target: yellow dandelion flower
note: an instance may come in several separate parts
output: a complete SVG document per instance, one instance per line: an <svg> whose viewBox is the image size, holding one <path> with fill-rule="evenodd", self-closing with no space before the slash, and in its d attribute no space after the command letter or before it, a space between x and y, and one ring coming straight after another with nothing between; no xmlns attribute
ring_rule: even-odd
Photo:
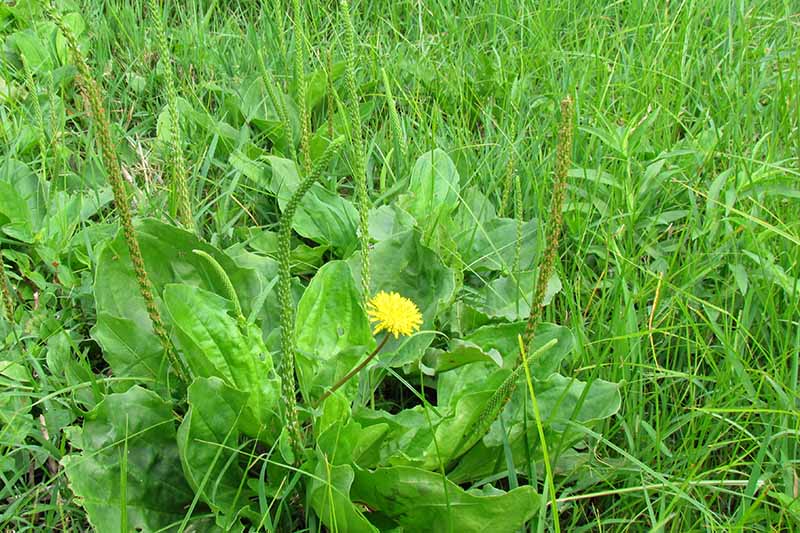
<svg viewBox="0 0 800 533"><path fill-rule="evenodd" d="M367 313L371 322L375 322L374 329L375 334L384 331L393 334L396 339L401 335L410 335L419 329L422 323L422 316L419 309L413 301L394 292L379 291L367 304Z"/></svg>

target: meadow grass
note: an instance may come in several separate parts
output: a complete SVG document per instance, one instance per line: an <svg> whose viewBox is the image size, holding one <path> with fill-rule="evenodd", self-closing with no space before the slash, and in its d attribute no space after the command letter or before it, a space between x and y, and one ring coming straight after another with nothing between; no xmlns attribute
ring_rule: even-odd
<svg viewBox="0 0 800 533"><path fill-rule="evenodd" d="M509 159L520 179L522 218L545 217L553 183L559 100L566 94L574 98L577 121L557 271L564 289L544 311L543 320L568 326L580 340L565 372L587 382L599 378L623 384L621 410L602 427L591 430L596 461L566 477L554 472L555 499L561 531L791 531L800 529L800 391L797 384L800 353L800 48L800 5L791 0L689 2L511 1L360 2L351 5L355 31L356 79L362 100L379 102L362 129L372 203L390 203L402 191L417 155L439 146L456 162L464 186L478 186L499 208L506 193ZM263 76L260 54L279 87L293 94L294 38L289 0L262 3L193 1L171 3L164 20L179 104L212 121L234 126L183 131L183 147L198 234L223 247L233 243L241 226L275 226L275 210L229 161L230 146L264 145L256 132L246 139L227 99L240 97L240 81ZM148 22L147 1L78 2L89 28L88 55L96 79L102 80L122 162L153 176L166 167L156 137L165 99L160 42ZM61 474L44 480L32 470L0 484L0 529L20 530L82 524L81 509L71 502ZM334 64L344 61L345 33L335 2L321 2L305 12L306 76L327 70L329 49ZM82 110L74 109L59 135L50 135L48 172L66 172L74 162L62 157L59 142L85 157L76 174L90 175L98 158L94 128L74 128L71 121L85 121ZM48 113L7 102L2 119L5 157L15 157L14 131L48 121ZM347 112L348 90L342 77L334 83L335 93L309 119L314 129L323 128L332 104ZM164 205L147 201L169 187L155 179L140 184L139 215L160 214ZM51 389L45 377L29 391L33 402L77 392ZM63 87L32 72L42 103ZM547 506L537 530L555 530L552 506ZM31 458L46 455L49 443L43 440L29 449ZM24 79L10 64L0 63L2 77ZM350 182L342 182L342 194L355 195Z"/></svg>

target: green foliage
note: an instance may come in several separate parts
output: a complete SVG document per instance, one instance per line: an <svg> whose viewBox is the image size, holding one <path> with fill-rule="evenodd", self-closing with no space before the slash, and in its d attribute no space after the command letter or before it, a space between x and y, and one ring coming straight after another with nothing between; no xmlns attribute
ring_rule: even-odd
<svg viewBox="0 0 800 533"><path fill-rule="evenodd" d="M138 528L144 531L153 531L169 525L182 517L182 509L191 499L191 493L180 469L175 427L171 404L152 392L135 385L124 393L107 395L86 417L81 428L75 428L69 439L72 446L82 452L67 456L62 460L73 491L82 500L92 526L101 531L127 531Z"/></svg>
<svg viewBox="0 0 800 533"><path fill-rule="evenodd" d="M297 307L295 334L297 353L297 367L300 389L308 400L317 399L327 386L334 384L376 347L366 315L361 305L362 300L346 263L339 261L331 261L321 268L308 285Z"/></svg>
<svg viewBox="0 0 800 533"><path fill-rule="evenodd" d="M499 531L515 531L533 517L541 504L541 498L530 485L507 492L489 487L483 490L465 491L456 484L442 479L441 475L414 468L398 466L371 471L359 469L356 473L353 495L390 522L405 529L440 532L449 531L484 531L487 527Z"/></svg>
<svg viewBox="0 0 800 533"><path fill-rule="evenodd" d="M56 26L39 0L0 4L0 265L4 278L0 343L0 529L12 531L542 531L793 531L797 529L798 316L797 131L798 32L792 4L770 0L752 3L455 2L429 9L417 2L203 2L160 10L158 1L58 0ZM420 332L398 338L374 337L363 303L380 290L397 292L418 304L424 319ZM194 233L170 224L174 172L188 178L181 218ZM519 366L519 341L530 315L532 340L526 366ZM574 123L574 150L565 149L565 129ZM575 112L558 112L564 95L574 100ZM186 366L184 383L169 368Z"/></svg>
<svg viewBox="0 0 800 533"><path fill-rule="evenodd" d="M164 289L164 301L177 331L181 350L193 375L206 378L217 377L244 396L244 410L240 414L239 426L242 432L252 437L267 440L279 432L278 411L280 380L275 374L271 357L262 340L261 333L254 324L243 324L231 315L233 308L230 302L215 294L195 287L171 284Z"/></svg>

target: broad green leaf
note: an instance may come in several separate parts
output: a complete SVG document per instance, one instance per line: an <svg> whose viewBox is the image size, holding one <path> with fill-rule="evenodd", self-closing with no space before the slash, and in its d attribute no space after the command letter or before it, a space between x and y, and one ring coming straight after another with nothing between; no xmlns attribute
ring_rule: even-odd
<svg viewBox="0 0 800 533"><path fill-rule="evenodd" d="M173 407L155 394L138 386L134 386L124 393L109 395L84 417L83 428L76 428L70 439L72 446L83 450L80 454L72 454L61 459L72 489L86 510L89 521L96 531L108 532L137 530L144 532L157 531L184 518L185 506L192 500L192 494L184 479L178 454ZM123 524L123 516L127 516L127 522Z"/></svg>
<svg viewBox="0 0 800 533"><path fill-rule="evenodd" d="M370 211L369 216L369 229L370 237L376 241L382 241L390 238L398 234L412 229L414 225L414 218L396 205L383 205Z"/></svg>
<svg viewBox="0 0 800 533"><path fill-rule="evenodd" d="M280 380L275 373L271 356L264 345L260 333L255 325L237 321L231 316L232 308L231 302L215 294L196 287L185 285L169 284L164 291L164 300L177 330L183 355L196 377L219 377L227 385L240 391L247 396L246 405L240 418L239 427L247 435L264 440L277 436L280 430L278 410Z"/></svg>
<svg viewBox="0 0 800 533"><path fill-rule="evenodd" d="M548 323L541 323L536 329L532 345L529 349L531 370L533 376L542 380L559 369L561 364L573 349L575 342L572 332L566 327ZM527 320L511 323L495 324L484 326L468 334L464 340L476 344L489 353L494 349L502 356L504 368L513 368L519 358L518 336L523 334L527 326ZM556 344L541 352L536 351L552 341L556 340Z"/></svg>
<svg viewBox="0 0 800 533"><path fill-rule="evenodd" d="M567 429L566 421L572 421L584 424L610 417L618 411L621 405L621 399L618 384L599 379L593 381L589 383L557 374L553 374L546 379L535 384L535 393L538 400L541 415L551 428L557 431L563 431Z"/></svg>
<svg viewBox="0 0 800 533"><path fill-rule="evenodd" d="M426 353L424 360L424 365L437 373L445 372L470 363L481 361L494 363L498 366L502 366L503 361L502 357L497 350L491 349L485 351L479 346L471 342L458 339L454 339L447 350L433 349L429 349Z"/></svg>
<svg viewBox="0 0 800 533"><path fill-rule="evenodd" d="M40 35L32 28L24 30L13 33L6 41L6 45L11 50L16 50L25 64L35 73L42 71L47 71L53 69L53 61L49 52L50 47Z"/></svg>
<svg viewBox="0 0 800 533"><path fill-rule="evenodd" d="M26 207L24 200L10 184L4 182L0 182L0 229L7 235L23 242L32 242L34 239L34 234L30 219L30 215Z"/></svg>
<svg viewBox="0 0 800 533"><path fill-rule="evenodd" d="M434 251L420 243L419 234L416 230L410 230L396 235L375 245L370 253L371 273L371 290L372 296L380 291L396 292L412 300L420 309L423 316L422 332L409 337L391 338L378 357L383 362L392 366L400 366L418 361L434 338L435 319L440 309L451 300L455 287L453 271L447 267ZM360 280L360 258L356 255L348 261L356 280Z"/></svg>
<svg viewBox="0 0 800 533"><path fill-rule="evenodd" d="M398 466L400 467L380 468L373 471L357 469L351 491L352 500L365 503L373 511L370 515L379 514L408 531L448 532L453 531L512 533L518 530L535 515L541 504L541 498L531 486L520 487L509 492L496 491L489 495L476 491L467 491L438 474L415 468Z"/></svg>
<svg viewBox="0 0 800 533"><path fill-rule="evenodd" d="M314 427L317 449L323 453L327 461L336 465L344 464L375 465L373 461L389 429L388 424L375 424L364 427L353 419L351 415L351 402L340 390L328 397L322 404L322 414L315 422Z"/></svg>
<svg viewBox="0 0 800 533"><path fill-rule="evenodd" d="M380 444L380 449L376 450L381 465L395 465L412 466L429 470L437 470L453 462L460 451L467 433L480 415L489 399L497 388L509 374L509 370L502 370L473 383L448 405L441 404L436 408L417 406L394 415L385 412L360 409L355 419L365 428L378 422L389 426Z"/></svg>
<svg viewBox="0 0 800 533"><path fill-rule="evenodd" d="M521 320L527 318L529 314L534 284L538 275L536 271L524 271L515 276L507 276L499 278L490 282L478 290L476 295L468 300L477 310L491 318L500 318L510 321ZM561 291L562 283L555 272L548 282L544 297L543 304L548 305L556 294Z"/></svg>
<svg viewBox="0 0 800 533"><path fill-rule="evenodd" d="M99 253L95 274L94 293L98 316L107 315L115 318L114 332L107 331L110 325L107 321L99 322L92 332L102 347L115 375L119 377L127 376L126 372L135 372L132 376L160 380L164 376L153 372L162 367L152 354L157 339L152 331L152 326L134 274L127 247L120 231L114 239L106 244ZM211 255L224 269L236 290L244 312L248 316L268 282L254 270L240 267L228 256L200 240L191 233L156 220L146 219L135 226L147 271L154 289L153 293L158 302L164 286L170 283L181 283L200 287L218 294L225 294L225 288L218 275L205 259L193 253L193 249L200 249ZM120 336L120 332L128 333L122 337L129 345L124 347L117 343L106 346L105 342L114 336ZM148 358L147 364L143 365L136 362L137 353ZM161 312L165 321L169 321L169 313Z"/></svg>
<svg viewBox="0 0 800 533"><path fill-rule="evenodd" d="M360 533L374 533L380 531L370 524L358 507L354 504L350 496L351 486L355 477L353 469L350 465L332 465L327 462L325 455L317 451L313 472L307 487L307 500L317 515L329 531L336 531Z"/></svg>
<svg viewBox="0 0 800 533"><path fill-rule="evenodd" d="M104 356L116 375L146 378L154 378L156 386L167 383L167 376L168 366L163 354L162 346L154 334L150 323L138 324L131 320L113 316L107 313L98 313L96 324L92 329L92 336L104 349Z"/></svg>
<svg viewBox="0 0 800 533"><path fill-rule="evenodd" d="M0 387L4 391L0 396L0 447L7 450L13 450L24 445L26 438L36 433L37 429L31 411L31 401L29 395L32 379L27 369L19 363L8 360L0 360ZM8 456L8 462L12 466L19 461ZM0 466L0 471L4 470Z"/></svg>
<svg viewBox="0 0 800 533"><path fill-rule="evenodd" d="M459 201L460 179L454 164L446 152L437 148L424 154L418 158L411 172L407 193L401 197L400 203L417 221L426 234L445 219L456 207Z"/></svg>
<svg viewBox="0 0 800 533"><path fill-rule="evenodd" d="M588 383L570 379L554 373L547 380L534 380L534 388L539 406L551 458L568 451L583 439L583 434L571 428L567 421L587 425L611 416L619 410L621 402L618 385L601 380ZM508 407L503 413L503 424L496 420L488 434L461 458L458 465L447 474L456 482L463 483L480 479L496 474L497 468L506 469L503 446L506 440L510 443L512 456L521 474L527 472L526 462L531 458L537 461L541 460L541 447L530 400L526 402L527 410L527 442L531 449L526 449L525 424L523 419L522 406L528 394L526 383L522 381L517 388Z"/></svg>
<svg viewBox="0 0 800 533"><path fill-rule="evenodd" d="M301 389L308 400L317 397L354 367L374 349L375 343L366 314L361 304L361 298L347 264L342 261L331 261L319 270L304 293L298 305L295 327L297 371Z"/></svg>
<svg viewBox="0 0 800 533"><path fill-rule="evenodd" d="M233 526L238 515L257 516L249 507L248 499L254 496L243 482L246 474L240 463L246 462L246 454L240 455L237 449L239 436L237 423L247 408L248 394L227 385L218 377L195 379L188 389L189 409L177 432L177 443L183 470L192 489L201 494L201 498L217 515L217 524Z"/></svg>
<svg viewBox="0 0 800 533"><path fill-rule="evenodd" d="M478 353L482 353L484 362L476 361L471 364L461 365L438 376L437 381L437 398L440 409L453 405L467 392L482 388L487 380L491 381L497 373L498 363L495 358L501 358L499 362L505 369L513 369L519 356L517 337L525 331L526 321L507 324L495 324L482 327L469 335L462 341L452 341L451 346L455 345L457 349L441 355L446 362L451 355L459 356L464 349L472 358L479 359ZM533 377L544 379L557 371L574 346L574 337L568 328L547 323L538 326L530 352L537 355L529 362ZM537 354L539 349L554 340L556 344ZM454 364L459 363L457 359Z"/></svg>
<svg viewBox="0 0 800 533"><path fill-rule="evenodd" d="M494 204L476 186L472 186L462 191L461 198L461 202L453 215L453 228L458 229L457 233L460 234L465 230L470 230L475 228L479 225L497 219L497 215Z"/></svg>
<svg viewBox="0 0 800 533"><path fill-rule="evenodd" d="M25 163L12 159L8 159L0 167L0 226L5 234L24 242L32 242L38 238L37 234L47 213L46 198L46 185L41 182L38 175L31 170Z"/></svg>
<svg viewBox="0 0 800 533"><path fill-rule="evenodd" d="M293 220L293 229L299 234L320 244L331 246L339 257L348 257L357 247L358 212L353 204L338 194L329 190L319 183L315 183L301 201ZM269 190L277 196L280 208L284 209L302 180L293 161L276 157L267 157L272 173Z"/></svg>
<svg viewBox="0 0 800 533"><path fill-rule="evenodd" d="M496 218L485 221L469 221L468 217L461 216L464 221L454 226L454 233L453 238L457 243L459 252L467 270L484 270L508 272L513 268L517 245L517 221L509 218ZM535 219L522 223L521 231L519 264L522 269L529 269L533 263L538 247L538 223Z"/></svg>
<svg viewBox="0 0 800 533"><path fill-rule="evenodd" d="M353 419L366 429L379 426L384 436L369 453L362 455L357 462L362 467L384 466L399 460L406 464L419 459L432 441L432 434L428 420L421 405L392 414L381 410L375 410L363 407L353 411ZM434 424L439 418L435 413L429 413Z"/></svg>

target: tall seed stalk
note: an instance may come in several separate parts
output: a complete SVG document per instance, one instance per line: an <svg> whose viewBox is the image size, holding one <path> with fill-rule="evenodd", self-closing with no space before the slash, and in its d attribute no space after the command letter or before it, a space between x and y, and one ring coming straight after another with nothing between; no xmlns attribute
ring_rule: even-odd
<svg viewBox="0 0 800 533"><path fill-rule="evenodd" d="M365 303L369 299L370 289L369 230L368 226L369 200L367 188L366 159L359 105L359 101L355 75L356 56L355 51L355 32L350 12L350 6L348 0L341 0L341 9L345 27L345 37L344 41L345 55L345 74L348 97L350 120L350 138L353 148L353 166L359 215L359 233L361 252L361 278L363 298Z"/></svg>
<svg viewBox="0 0 800 533"><path fill-rule="evenodd" d="M389 79L385 69L381 67L381 71L390 118L390 123L394 139L395 149L395 155L394 160L399 162L405 160L407 153L407 148L399 115L397 111L396 102L394 98ZM394 166L399 169L399 164Z"/></svg>
<svg viewBox="0 0 800 533"><path fill-rule="evenodd" d="M335 134L334 127L335 112L336 98L333 80L334 76L333 69L333 61L331 48L329 48L326 55L327 71L326 75L327 89L327 106L328 138L333 139Z"/></svg>
<svg viewBox="0 0 800 533"><path fill-rule="evenodd" d="M547 284L553 272L561 231L563 206L566 195L567 176L572 160L573 122L573 100L568 96L561 101L561 122L559 128L555 177L550 206L550 216L548 226L547 245L540 265L537 282L534 292L530 312L522 340L522 345L526 353L530 353L536 329L541 319L543 305ZM521 355L517 359L514 370L494 393L476 421L467 433L469 437L461 449L469 448L483 437L508 403L525 369L520 359ZM533 353L531 360L538 354Z"/></svg>
<svg viewBox="0 0 800 533"><path fill-rule="evenodd" d="M0 291L2 294L3 307L5 316L10 324L14 324L14 305L9 286L9 283L5 268L4 262L2 254L2 249L0 249Z"/></svg>
<svg viewBox="0 0 800 533"><path fill-rule="evenodd" d="M47 168L46 164L47 160L46 128L42 111L39 101L37 89L33 77L32 70L24 55L21 56L26 83L28 86L32 101L34 113L37 123L37 141L42 161L40 176L42 180L42 187L47 177Z"/></svg>
<svg viewBox="0 0 800 533"><path fill-rule="evenodd" d="M93 78L85 59L78 46L77 40L71 30L64 22L60 14L49 4L45 4L46 12L64 36L79 73L78 81L80 89L88 103L91 117L98 124L98 141L113 193L115 206L119 214L125 240L127 244L140 292L145 302L146 308L155 333L159 339L163 349L179 378L186 382L187 373L182 361L179 359L165 327L153 294L152 285L146 271L140 247L133 225L131 212L120 164L115 151L109 121L103 106L99 84Z"/></svg>
<svg viewBox="0 0 800 533"><path fill-rule="evenodd" d="M501 218L507 214L509 204L511 200L514 187L514 179L516 172L516 113L514 113L509 130L510 150L505 170L505 177L503 191L500 208L498 214Z"/></svg>
<svg viewBox="0 0 800 533"><path fill-rule="evenodd" d="M282 355L279 370L282 381L282 394L287 422L289 441L297 460L301 455L303 444L303 437L299 422L296 401L294 327L294 303L291 296L291 279L290 250L291 230L293 218L302 198L321 176L323 171L327 168L334 155L338 153L344 141L344 137L339 137L330 143L323 154L317 161L312 170L293 194L286 206L280 221L278 240L278 258L279 266L278 295L281 312L280 319Z"/></svg>
<svg viewBox="0 0 800 533"><path fill-rule="evenodd" d="M294 147L294 136L292 127L285 104L284 94L271 72L267 67L262 53L260 50L258 53L262 79L271 102L279 117L286 139L286 156L290 158L296 158Z"/></svg>
<svg viewBox="0 0 800 533"><path fill-rule="evenodd" d="M573 122L573 99L568 95L561 102L561 121L558 135L559 141L558 145L554 184L551 198L546 249L540 267L536 286L528 319L523 337L523 345L529 354L536 329L541 319L546 289L554 268L561 233L563 216L563 207L566 196L568 172L572 163L572 152L574 127Z"/></svg>
<svg viewBox="0 0 800 533"><path fill-rule="evenodd" d="M181 139L181 124L178 109L178 99L172 67L170 63L170 54L161 12L155 0L147 0L158 43L160 59L167 93L167 106L170 122L170 153L171 191L178 221L186 228L193 231L194 225L188 184L187 174Z"/></svg>
<svg viewBox="0 0 800 533"><path fill-rule="evenodd" d="M297 88L297 95L299 111L301 139L300 140L301 162L304 174L308 175L311 171L310 136L310 122L307 101L307 94L304 53L305 43L303 14L300 0L294 0L293 4L294 16L294 37L295 41L294 54L294 61L295 81Z"/></svg>

